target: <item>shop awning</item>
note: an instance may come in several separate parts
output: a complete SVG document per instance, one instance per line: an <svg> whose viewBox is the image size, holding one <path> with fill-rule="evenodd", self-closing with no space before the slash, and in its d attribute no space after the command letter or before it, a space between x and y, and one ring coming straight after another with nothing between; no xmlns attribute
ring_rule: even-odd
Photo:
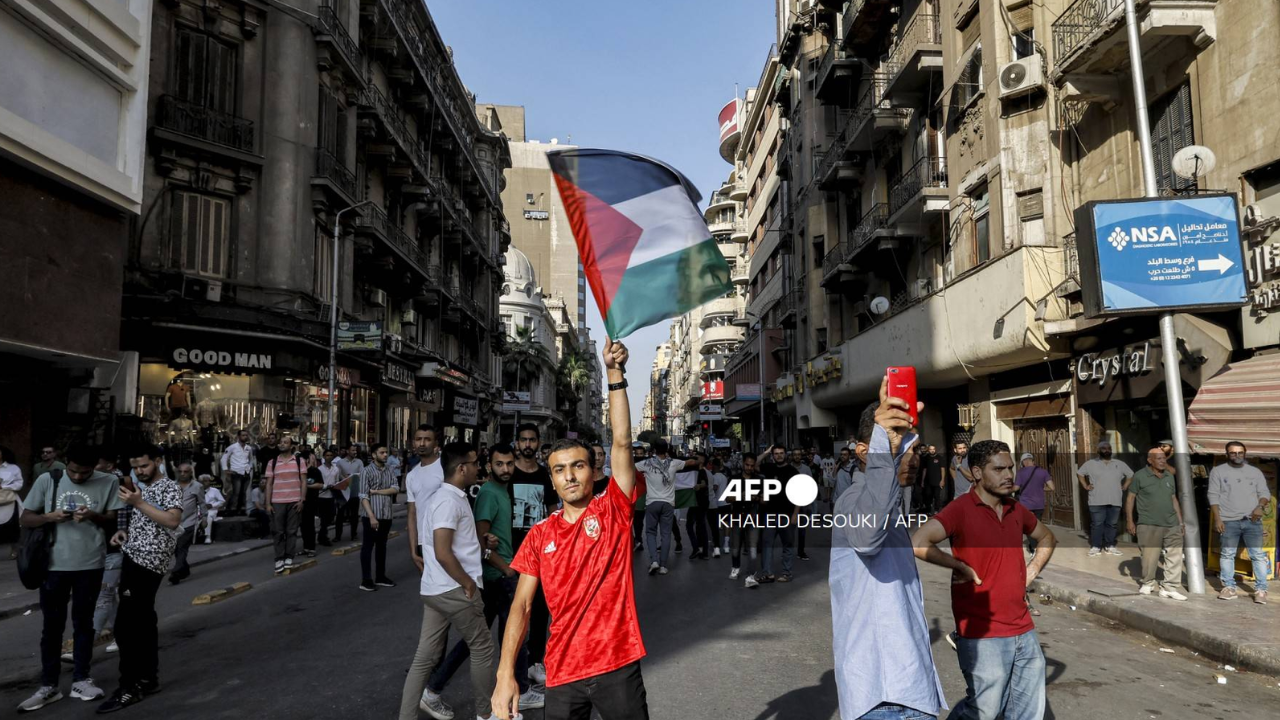
<svg viewBox="0 0 1280 720"><path fill-rule="evenodd" d="M1280 457L1280 353L1232 363L1203 384L1190 406L1188 417L1188 433L1192 448L1206 453L1223 454L1227 441L1238 440L1246 445L1252 457Z"/></svg>

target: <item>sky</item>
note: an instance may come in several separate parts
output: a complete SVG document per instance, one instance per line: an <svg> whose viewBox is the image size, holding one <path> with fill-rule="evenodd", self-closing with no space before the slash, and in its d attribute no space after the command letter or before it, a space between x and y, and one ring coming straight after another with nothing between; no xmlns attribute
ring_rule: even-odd
<svg viewBox="0 0 1280 720"><path fill-rule="evenodd" d="M773 0L645 0L638 2L547 0L427 0L428 7L446 44L452 46L457 69L478 102L525 106L528 139L638 152L663 160L685 174L701 191L704 202L723 183L732 167L720 157L718 111L730 100L758 81L771 45L776 41ZM624 340L632 356L628 364L632 425L638 425L656 347L669 337L669 321L637 331ZM589 292L587 319L592 335L603 348L604 324Z"/></svg>

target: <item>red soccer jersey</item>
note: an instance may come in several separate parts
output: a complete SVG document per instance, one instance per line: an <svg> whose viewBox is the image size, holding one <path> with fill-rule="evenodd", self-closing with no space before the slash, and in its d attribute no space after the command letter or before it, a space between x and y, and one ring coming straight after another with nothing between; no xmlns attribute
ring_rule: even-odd
<svg viewBox="0 0 1280 720"><path fill-rule="evenodd" d="M595 497L574 525L566 521L560 509L531 529L510 565L518 572L540 578L552 620L545 658L548 686L556 686L607 673L639 660L646 654L640 632L633 589L631 532L633 503L620 489L612 477L605 492Z"/></svg>
<svg viewBox="0 0 1280 720"><path fill-rule="evenodd" d="M935 516L949 536L953 555L974 569L983 584L965 583L951 585L952 609L960 636L971 639L1017 636L1035 628L1025 601L1026 570L1022 546L1023 536L1034 531L1038 521L1030 511L1012 499L1003 501L1003 518L997 518L995 510L983 503L976 490L958 497Z"/></svg>

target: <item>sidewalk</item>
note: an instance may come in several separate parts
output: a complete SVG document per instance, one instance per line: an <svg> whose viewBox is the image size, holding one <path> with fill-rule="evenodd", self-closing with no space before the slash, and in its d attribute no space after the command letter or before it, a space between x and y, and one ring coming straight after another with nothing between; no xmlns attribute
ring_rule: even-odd
<svg viewBox="0 0 1280 720"><path fill-rule="evenodd" d="M1140 561L1136 544L1123 542L1117 544L1125 557L1105 555L1092 558L1087 557L1088 543L1083 532L1061 527L1051 527L1060 543L1051 561L1031 587L1036 593L1116 621L1173 645L1186 647L1216 661L1280 677L1280 609L1276 604L1258 605L1243 590L1252 590L1252 582L1241 582L1241 598L1232 602L1216 600L1220 584L1215 573L1206 579L1206 595L1192 595L1184 602L1139 595L1136 576L1140 574Z"/></svg>

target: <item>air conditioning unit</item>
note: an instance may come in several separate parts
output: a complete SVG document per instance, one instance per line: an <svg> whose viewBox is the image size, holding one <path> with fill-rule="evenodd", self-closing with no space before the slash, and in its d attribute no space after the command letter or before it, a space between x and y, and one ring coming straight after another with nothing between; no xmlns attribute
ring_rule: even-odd
<svg viewBox="0 0 1280 720"><path fill-rule="evenodd" d="M370 305L378 307L385 308L387 300L385 291L378 289L371 289L369 293L369 301Z"/></svg>
<svg viewBox="0 0 1280 720"><path fill-rule="evenodd" d="M404 310L401 314L401 325L415 326L418 322L418 314L416 310L408 309L410 310Z"/></svg>
<svg viewBox="0 0 1280 720"><path fill-rule="evenodd" d="M386 339L386 348L389 352L398 353L402 351L403 347L403 339L400 335L388 333L385 337Z"/></svg>
<svg viewBox="0 0 1280 720"><path fill-rule="evenodd" d="M1033 55L1007 64L1002 67L999 74L999 96L1001 100L1024 96L1036 90L1044 88L1043 59L1038 55Z"/></svg>
<svg viewBox="0 0 1280 720"><path fill-rule="evenodd" d="M799 0L798 5L797 14L803 14L812 11L817 4L817 0Z"/></svg>

